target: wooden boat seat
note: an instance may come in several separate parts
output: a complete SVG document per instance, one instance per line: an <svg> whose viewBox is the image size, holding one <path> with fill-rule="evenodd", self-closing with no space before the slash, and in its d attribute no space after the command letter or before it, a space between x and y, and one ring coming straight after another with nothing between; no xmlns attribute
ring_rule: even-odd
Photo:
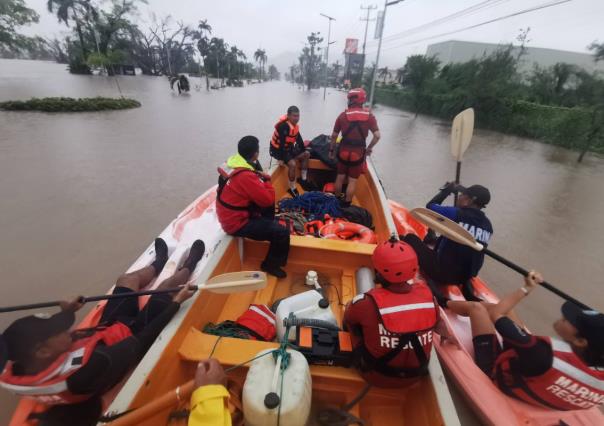
<svg viewBox="0 0 604 426"><path fill-rule="evenodd" d="M278 343L222 337L218 343L219 336L207 334L191 327L178 350L178 354L183 361L198 362L203 359L207 359L214 349L212 356L220 360L224 367L240 364L253 358L259 352L268 349L278 349ZM311 366L311 373L314 381L322 381L337 380L340 384L344 381L359 385L365 384L363 378L353 369L340 367L322 366Z"/></svg>

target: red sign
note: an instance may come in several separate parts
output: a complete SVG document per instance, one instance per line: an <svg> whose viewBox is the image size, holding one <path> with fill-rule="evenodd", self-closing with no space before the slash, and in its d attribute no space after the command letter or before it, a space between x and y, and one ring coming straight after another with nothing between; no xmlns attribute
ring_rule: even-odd
<svg viewBox="0 0 604 426"><path fill-rule="evenodd" d="M358 50L358 39L347 38L345 44L345 48L344 53L347 54L356 54Z"/></svg>

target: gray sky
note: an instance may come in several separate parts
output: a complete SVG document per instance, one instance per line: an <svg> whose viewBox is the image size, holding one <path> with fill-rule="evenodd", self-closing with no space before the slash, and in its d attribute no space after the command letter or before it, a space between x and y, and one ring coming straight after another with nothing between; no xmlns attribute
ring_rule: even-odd
<svg viewBox="0 0 604 426"><path fill-rule="evenodd" d="M604 42L604 0L577 0L454 34L421 41L422 39L551 2L547 0L460 0L407 0L388 8L381 65L397 68L402 66L408 55L425 53L428 44L452 39L491 42L509 42L514 40L521 28L531 27L529 46L585 52L588 44L597 39ZM278 65L292 62L300 51L307 35L312 31L318 31L327 36L327 20L319 15L320 11L337 19L332 25L332 38L335 42L330 49L330 62L343 61L342 52L345 38L359 38L360 50L365 24L359 20L362 15L361 5L379 4L379 8L383 8L383 2L375 3L357 0L223 0L219 1L197 0L149 0L148 5L141 4L139 21L149 22L151 11L161 16L170 14L176 19L192 24L207 17L216 35L244 50L249 58L258 46L266 49L270 64L273 57ZM27 4L41 14L40 22L22 32L50 36L66 31L65 27L46 11L46 0L26 0ZM426 28L404 37L396 36L400 33L478 4L483 4L484 8L471 14ZM374 22L370 22L367 46L368 60L372 60L377 50L377 40L373 40Z"/></svg>

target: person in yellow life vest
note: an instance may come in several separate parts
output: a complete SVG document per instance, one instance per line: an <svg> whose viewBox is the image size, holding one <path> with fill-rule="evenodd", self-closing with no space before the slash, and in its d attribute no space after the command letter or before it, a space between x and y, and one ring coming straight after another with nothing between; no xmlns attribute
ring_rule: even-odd
<svg viewBox="0 0 604 426"><path fill-rule="evenodd" d="M300 184L304 190L309 187L307 179L308 169L308 165L310 154L306 149L299 130L299 126L300 112L298 106L290 106L287 110L287 115L282 116L276 124L271 140L270 147L270 155L278 161L280 165L286 165L288 168L289 186L288 192L293 198L299 195L296 187L296 170L297 162L300 161L301 165L301 175Z"/></svg>
<svg viewBox="0 0 604 426"><path fill-rule="evenodd" d="M561 306L562 317L552 325L559 338L531 335L514 319L513 308L544 281L539 273L531 271L525 279L525 285L502 298L497 304L449 300L446 304L447 308L459 315L470 317L475 359L478 367L491 378L497 387L507 395L533 405L552 410L574 410L587 409L604 404L604 314L591 310L586 310L568 301ZM503 339L501 344L498 335Z"/></svg>
<svg viewBox="0 0 604 426"><path fill-rule="evenodd" d="M190 406L190 414L188 422L188 426L231 426L231 418L228 406L229 393L226 387L226 375L221 365L215 358L202 360L198 365L195 378L195 389L191 397Z"/></svg>

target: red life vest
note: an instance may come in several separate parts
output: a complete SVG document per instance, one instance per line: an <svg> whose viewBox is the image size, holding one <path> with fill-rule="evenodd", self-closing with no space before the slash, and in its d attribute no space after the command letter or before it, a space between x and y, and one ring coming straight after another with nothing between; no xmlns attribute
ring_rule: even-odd
<svg viewBox="0 0 604 426"><path fill-rule="evenodd" d="M415 282L410 293L396 293L383 288L373 289L366 293L375 303L379 320L380 338L389 340L393 349L385 355L378 358L369 353L367 349L362 350L363 359L368 370L375 370L385 375L395 377L412 377L427 374L427 367L432 345L432 331L438 319L437 308L434 302L433 294L424 282ZM407 356L400 357L398 362L391 362L402 353ZM410 367L411 362L416 366Z"/></svg>
<svg viewBox="0 0 604 426"><path fill-rule="evenodd" d="M573 352L572 348L565 342L547 337L538 337L552 346L553 360L551 368L541 375L533 377L523 377L512 369L513 360L517 357L515 350L511 349L504 352L497 358L494 370L494 379L497 385L504 393L531 404L555 410L569 410L588 409L594 406L604 403L604 370L599 370L589 366Z"/></svg>
<svg viewBox="0 0 604 426"><path fill-rule="evenodd" d="M278 129L285 121L289 127L289 131L285 138L285 149L287 150L292 148L296 142L299 134L299 124L294 125L287 119L287 115L281 116L275 127L271 140L271 146L276 149L280 149L280 139Z"/></svg>
<svg viewBox="0 0 604 426"><path fill-rule="evenodd" d="M224 189L228 183L230 179L239 174L245 172L249 172L257 174L261 178L260 174L254 170L243 168L232 169L225 164L220 165L217 169L219 175L217 193L216 199L218 203L228 209L238 211L250 211L252 205L250 204L243 206L236 206L226 202L222 198L222 193Z"/></svg>
<svg viewBox="0 0 604 426"><path fill-rule="evenodd" d="M67 379L85 365L89 360L96 346L101 342L109 346L117 343L133 335L125 324L118 322L102 330L95 331L93 335L74 341L69 351L63 354L58 358L47 368L34 376L30 375L22 376L13 374L13 362L8 362L0 377L0 386L16 394L34 399L47 405L70 404L81 402L88 399L93 395L86 395L74 394L69 391L67 384Z"/></svg>
<svg viewBox="0 0 604 426"><path fill-rule="evenodd" d="M237 324L252 332L252 336L255 340L272 341L276 335L276 325L275 314L265 305L251 304L247 310L236 321Z"/></svg>
<svg viewBox="0 0 604 426"><path fill-rule="evenodd" d="M369 120L371 113L369 109L361 107L352 107L345 110L345 117L349 124L348 128L342 135L342 146L354 146L365 147L366 145L365 137L361 129L362 123L365 123Z"/></svg>

